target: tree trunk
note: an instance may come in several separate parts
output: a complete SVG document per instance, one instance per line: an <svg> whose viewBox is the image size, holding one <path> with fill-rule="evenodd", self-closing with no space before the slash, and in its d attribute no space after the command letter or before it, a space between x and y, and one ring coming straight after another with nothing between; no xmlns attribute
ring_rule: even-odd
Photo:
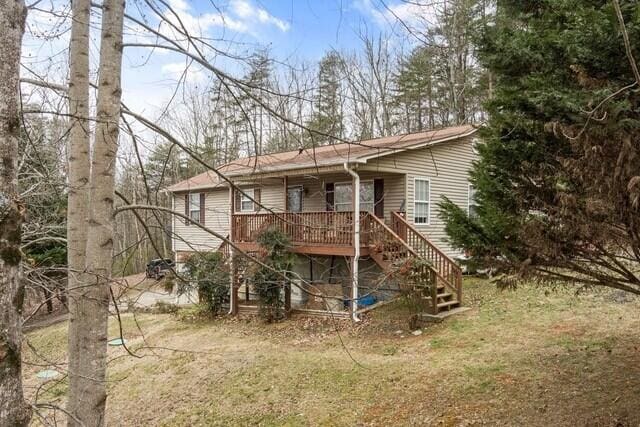
<svg viewBox="0 0 640 427"><path fill-rule="evenodd" d="M90 180L89 225L86 250L86 264L87 278L82 297L82 306L77 319L79 323L77 341L83 354L78 363L76 380L70 389L70 399L74 398L77 417L86 426L103 426L105 421L106 392L107 329L114 232L113 214L115 181L114 176L118 145L121 90L121 73L124 2L120 0L104 0L103 7L98 92L96 113L97 119Z"/></svg>
<svg viewBox="0 0 640 427"><path fill-rule="evenodd" d="M87 237L89 196L88 195L90 161L89 98L89 46L90 0L73 0L72 5L72 22L69 61L70 65L69 80L69 112L72 117L68 150L68 194L67 227L68 276L67 288L69 297L68 356L68 372L70 384L70 392L67 409L74 417L78 417L83 402L77 386L79 379L78 367L85 355L81 349L79 330L83 328L84 284L85 254ZM72 417L69 417L69 425L76 425Z"/></svg>
<svg viewBox="0 0 640 427"><path fill-rule="evenodd" d="M24 33L26 10L23 0L0 0L0 112L0 426L27 426L32 412L24 400L21 376L22 310L24 295L24 285L21 279L21 252L20 248L23 206L18 198L17 171L18 140L20 131L19 92L19 75L22 37Z"/></svg>

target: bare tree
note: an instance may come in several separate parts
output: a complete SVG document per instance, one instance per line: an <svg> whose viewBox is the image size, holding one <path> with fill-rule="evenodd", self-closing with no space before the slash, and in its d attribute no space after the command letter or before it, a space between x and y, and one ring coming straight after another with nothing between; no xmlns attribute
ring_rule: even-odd
<svg viewBox="0 0 640 427"><path fill-rule="evenodd" d="M67 240L69 312L69 331L68 336L69 358L70 398L68 402L68 412L82 419L82 396L77 384L83 381L79 376L79 367L84 356L81 339L84 326L83 322L89 314L85 310L89 308L84 306L82 273L85 268L85 254L87 238L87 223L89 199L88 195L90 150L89 109L89 46L90 0L75 0L72 4L72 22L69 61L70 73L68 91L71 124L68 154L68 187ZM76 421L69 421L72 426Z"/></svg>
<svg viewBox="0 0 640 427"><path fill-rule="evenodd" d="M121 93L121 74L124 0L105 0L102 6L102 20L95 138L92 158L89 191L89 220L87 233L86 262L87 277L79 297L81 307L76 318L80 326L74 330L76 336L69 340L78 342L78 346L69 350L82 353L72 356L78 360L75 369L74 381L70 383L69 406L75 409L75 415L82 424L89 426L101 426L105 423L106 393L107 334L111 274L112 270L113 223L116 158L118 147ZM69 417L69 423L73 425L76 421Z"/></svg>
<svg viewBox="0 0 640 427"><path fill-rule="evenodd" d="M30 409L24 400L21 375L22 315L24 284L21 280L20 262L22 257L20 248L21 240L22 212L24 208L19 200L17 180L18 169L17 164L18 141L20 130L19 76L22 38L23 38L26 15L26 7L22 0L0 0L0 60L2 64L0 68L0 245L0 426L27 426L30 420Z"/></svg>

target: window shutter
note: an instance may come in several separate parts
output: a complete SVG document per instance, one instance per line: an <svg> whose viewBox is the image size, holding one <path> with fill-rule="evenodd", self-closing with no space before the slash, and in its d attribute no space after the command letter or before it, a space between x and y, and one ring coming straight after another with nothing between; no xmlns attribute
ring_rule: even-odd
<svg viewBox="0 0 640 427"><path fill-rule="evenodd" d="M384 179L374 179L374 214L379 218L384 218Z"/></svg>
<svg viewBox="0 0 640 427"><path fill-rule="evenodd" d="M254 211L256 212L260 211L261 207L260 205L261 203L261 189L259 188L254 188L254 197L253 197L255 201L254 204Z"/></svg>
<svg viewBox="0 0 640 427"><path fill-rule="evenodd" d="M205 225L205 202L206 196L205 198L205 193L200 193L199 198L200 196L200 223L201 225Z"/></svg>
<svg viewBox="0 0 640 427"><path fill-rule="evenodd" d="M326 211L334 211L335 209L334 198L334 183L326 183L325 186L326 207Z"/></svg>
<svg viewBox="0 0 640 427"><path fill-rule="evenodd" d="M190 205L189 207L190 202L189 197L189 193L185 193L184 198L184 205L185 207L184 212L186 217L184 220L185 225L190 225L190 221L188 219L190 216Z"/></svg>
<svg viewBox="0 0 640 427"><path fill-rule="evenodd" d="M239 212L241 209L241 194L239 190L238 189L234 189L234 198L233 198L235 206L233 210L235 214L235 212Z"/></svg>

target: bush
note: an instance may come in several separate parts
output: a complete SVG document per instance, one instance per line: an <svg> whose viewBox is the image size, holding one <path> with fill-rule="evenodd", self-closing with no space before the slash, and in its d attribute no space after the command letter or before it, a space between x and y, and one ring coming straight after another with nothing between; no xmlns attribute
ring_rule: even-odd
<svg viewBox="0 0 640 427"><path fill-rule="evenodd" d="M180 281L178 287L178 293L183 294L193 289L197 289L200 300L213 315L219 314L224 303L228 301L230 277L229 267L223 254L218 252L211 252L209 253L196 253L189 257L185 263L184 270L187 281Z"/></svg>
<svg viewBox="0 0 640 427"><path fill-rule="evenodd" d="M437 285L431 282L431 276L425 281L424 273L426 269L433 266L430 262L421 258L409 258L396 268L395 274L399 280L399 289L401 294L404 298L407 305L413 312L418 313L423 312L430 309L430 304L426 304L423 298L431 296L431 287Z"/></svg>
<svg viewBox="0 0 640 427"><path fill-rule="evenodd" d="M252 277L254 288L259 298L259 314L265 321L270 322L281 320L285 315L282 293L286 280L282 275L286 276L293 266L293 256L288 250L290 243L289 237L283 232L275 228L269 228L259 235L257 241L261 249L258 259L267 267L258 265Z"/></svg>

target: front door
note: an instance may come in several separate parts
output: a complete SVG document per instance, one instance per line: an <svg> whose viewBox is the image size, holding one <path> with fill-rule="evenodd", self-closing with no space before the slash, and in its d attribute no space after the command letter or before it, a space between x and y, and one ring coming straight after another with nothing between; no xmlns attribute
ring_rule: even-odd
<svg viewBox="0 0 640 427"><path fill-rule="evenodd" d="M287 188L287 210L290 212L302 212L303 194L303 186L291 186Z"/></svg>

